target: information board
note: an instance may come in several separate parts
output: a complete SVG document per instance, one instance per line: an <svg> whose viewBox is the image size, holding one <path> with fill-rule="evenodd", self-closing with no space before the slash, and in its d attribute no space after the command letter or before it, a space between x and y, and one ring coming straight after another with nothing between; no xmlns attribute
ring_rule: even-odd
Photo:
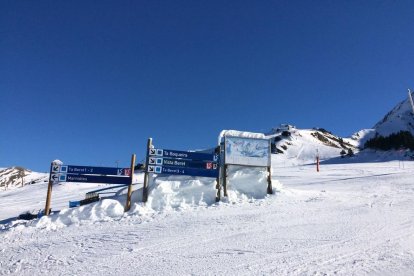
<svg viewBox="0 0 414 276"><path fill-rule="evenodd" d="M267 167L271 165L270 140L268 139L249 138L239 137L233 137L225 136L225 164L234 165L241 165L263 167Z"/></svg>

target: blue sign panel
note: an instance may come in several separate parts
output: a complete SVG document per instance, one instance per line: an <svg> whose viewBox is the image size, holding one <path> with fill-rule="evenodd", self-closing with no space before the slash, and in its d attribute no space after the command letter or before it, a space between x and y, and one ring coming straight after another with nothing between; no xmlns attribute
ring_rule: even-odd
<svg viewBox="0 0 414 276"><path fill-rule="evenodd" d="M161 170L160 174L184 175L192 176L211 177L218 177L219 170L207 170L203 169L187 168L182 168L166 166L161 166L163 167L157 167Z"/></svg>
<svg viewBox="0 0 414 276"><path fill-rule="evenodd" d="M67 174L66 177L66 182L76 182L95 183L116 184L131 184L131 179L130 177L126 177L106 176L91 175L71 174Z"/></svg>
<svg viewBox="0 0 414 276"><path fill-rule="evenodd" d="M182 167L186 167L204 169L217 169L217 163L212 161L197 161L181 159L162 158L154 157L150 157L149 160L149 165L154 166L169 166Z"/></svg>
<svg viewBox="0 0 414 276"><path fill-rule="evenodd" d="M152 156L163 157L179 159L199 160L202 161L211 161L215 162L218 161L218 155L214 154L203 153L197 152L193 152L181 151L162 149L150 149L149 151L149 155Z"/></svg>
<svg viewBox="0 0 414 276"><path fill-rule="evenodd" d="M191 168L206 169L217 169L217 163L212 162L198 161L191 161L179 159L171 159L163 158L162 166L166 166L183 167Z"/></svg>
<svg viewBox="0 0 414 276"><path fill-rule="evenodd" d="M131 172L131 168L124 168L102 167L80 166L66 165L68 166L61 166L60 171L61 173L80 174L89 174L108 175L129 176L130 176Z"/></svg>

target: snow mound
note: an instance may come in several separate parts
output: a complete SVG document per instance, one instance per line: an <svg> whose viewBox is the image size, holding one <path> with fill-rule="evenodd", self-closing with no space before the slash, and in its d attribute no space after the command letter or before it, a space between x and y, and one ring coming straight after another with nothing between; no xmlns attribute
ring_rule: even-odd
<svg viewBox="0 0 414 276"><path fill-rule="evenodd" d="M49 216L43 216L40 220L36 221L34 226L38 228L44 229L53 230L67 226L72 225L90 224L95 222L108 221L115 219L120 218L124 215L124 208L120 202L116 200L109 199L105 199L97 203L78 207L79 208L65 209L61 210L60 213Z"/></svg>
<svg viewBox="0 0 414 276"><path fill-rule="evenodd" d="M267 137L262 133L256 133L243 131L233 130L222 130L219 135L218 139L218 143L220 144L225 136L238 137L245 138L249 138L264 139Z"/></svg>
<svg viewBox="0 0 414 276"><path fill-rule="evenodd" d="M267 181L268 173L265 167L264 169L257 168L249 168L238 166L230 166L229 169L228 184L227 188L228 192L228 200L231 202L237 202L250 200L255 199L264 199L267 195Z"/></svg>
<svg viewBox="0 0 414 276"><path fill-rule="evenodd" d="M197 206L207 206L215 203L216 191L215 187L216 183L215 179L209 178L196 178L180 176L171 176L169 177L162 177L156 178L151 188L146 206L156 211L171 210L179 210L186 209Z"/></svg>
<svg viewBox="0 0 414 276"><path fill-rule="evenodd" d="M248 203L267 198L267 183L268 173L266 168L257 168L237 166L229 166L227 181L227 188L228 196L223 198L223 188L221 191L221 202L216 203L217 188L216 178L181 176L163 176L151 177L149 189L148 200L144 205L141 200L137 200L142 194L142 189L138 189L134 193L135 200L131 210L125 214L124 211L125 195L118 195L111 199L104 199L98 202L70 209L66 208L60 211L59 213L46 216L28 223L27 226L32 226L39 229L54 230L68 226L75 225L84 225L93 224L99 222L118 220L123 217L131 217L138 216L138 220L146 221L147 219L151 219L154 215L174 211L181 212L187 210L195 210L223 204ZM274 191L281 185L277 182L273 181Z"/></svg>
<svg viewBox="0 0 414 276"><path fill-rule="evenodd" d="M145 205L141 203L135 204L131 212L144 217L158 212L169 211L179 211L203 207L208 207L216 204L216 180L212 178L196 178L184 176L170 176L168 177L157 177L151 184L147 202ZM228 197L223 197L223 188L221 192L221 202L217 204L250 202L257 200L263 199L267 197L267 181L268 173L266 168L248 168L240 166L229 166L227 181L227 189ZM277 181L273 180L273 187L275 192L281 189L281 184Z"/></svg>

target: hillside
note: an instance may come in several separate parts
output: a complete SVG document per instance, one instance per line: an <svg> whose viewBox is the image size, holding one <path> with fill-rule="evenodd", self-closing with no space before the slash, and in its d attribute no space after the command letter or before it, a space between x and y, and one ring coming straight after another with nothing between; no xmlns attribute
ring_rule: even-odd
<svg viewBox="0 0 414 276"><path fill-rule="evenodd" d="M6 190L13 189L21 187L32 184L47 182L48 180L48 174L35 172L21 167L12 167L0 169L0 190Z"/></svg>
<svg viewBox="0 0 414 276"><path fill-rule="evenodd" d="M410 131L414 136L414 116L412 108L409 97L395 106L389 113L385 115L383 119L376 124L373 128L377 134L383 136L387 136L393 133L396 133L400 131Z"/></svg>
<svg viewBox="0 0 414 276"><path fill-rule="evenodd" d="M389 112L377 123L370 129L364 129L357 132L350 138L357 142L358 146L362 148L368 140L377 136L381 136L386 137L390 136L391 134L395 134L401 131L407 131L414 135L414 119L413 108L410 101L409 97L399 103Z"/></svg>
<svg viewBox="0 0 414 276"><path fill-rule="evenodd" d="M274 154L273 157L274 162L292 165L298 165L314 163L318 154L321 160L339 157L341 151L350 149L354 152L358 151L357 147L354 146L352 139L346 139L336 136L329 132L323 129L298 129L292 126L287 129L275 128L267 137L271 138L274 147L272 150Z"/></svg>

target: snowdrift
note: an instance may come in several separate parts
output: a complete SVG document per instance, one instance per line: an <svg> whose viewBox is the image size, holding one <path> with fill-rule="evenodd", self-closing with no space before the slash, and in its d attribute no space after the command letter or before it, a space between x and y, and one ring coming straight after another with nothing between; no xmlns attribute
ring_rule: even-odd
<svg viewBox="0 0 414 276"><path fill-rule="evenodd" d="M12 228L16 225L20 228L24 225L31 226L39 229L54 230L64 227L92 224L102 222L118 220L130 216L140 216L143 221L150 219L155 213L178 212L201 208L207 208L214 205L249 203L267 198L267 181L268 173L265 168L249 168L238 166L229 166L228 177L228 197L222 197L221 202L216 203L216 180L212 178L181 176L161 176L150 178L150 187L147 204L142 204L142 188L136 189L133 194L133 200L134 204L129 212L124 213L125 197L125 191L115 196L106 199L102 199L98 202L74 208L64 208L59 212L30 222L17 224L10 224L8 228ZM281 184L277 181L273 180L273 188L274 194L281 189ZM141 175L136 178L141 179Z"/></svg>
<svg viewBox="0 0 414 276"><path fill-rule="evenodd" d="M104 221L108 221L121 218L124 214L124 208L120 201L109 199L103 199L102 201L92 204L70 209L63 209L57 214L49 216L44 216L39 220L34 223L34 226L38 228L52 230L66 226L74 224L76 225L87 224Z"/></svg>

